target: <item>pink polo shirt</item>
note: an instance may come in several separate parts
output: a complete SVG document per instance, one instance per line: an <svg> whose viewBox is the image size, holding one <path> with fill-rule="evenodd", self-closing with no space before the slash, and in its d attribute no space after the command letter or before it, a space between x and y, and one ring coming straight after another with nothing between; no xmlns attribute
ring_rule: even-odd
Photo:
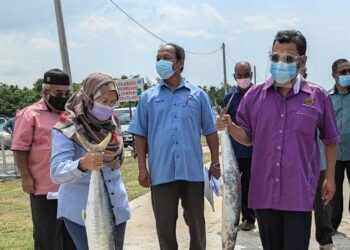
<svg viewBox="0 0 350 250"><path fill-rule="evenodd" d="M53 126L59 121L59 114L55 112L50 112L47 107L43 99L40 99L39 101L25 108L18 112L15 119L15 123L13 139L11 149L21 151L28 151L28 168L34 180L35 189L34 194L37 195L47 194L48 192L57 191L59 186L51 181L50 174L51 144L51 134Z"/></svg>

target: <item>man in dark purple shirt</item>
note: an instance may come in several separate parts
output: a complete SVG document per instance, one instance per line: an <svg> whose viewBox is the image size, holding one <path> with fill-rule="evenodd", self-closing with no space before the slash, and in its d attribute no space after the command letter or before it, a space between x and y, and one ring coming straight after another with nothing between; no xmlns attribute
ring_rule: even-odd
<svg viewBox="0 0 350 250"><path fill-rule="evenodd" d="M223 115L217 121L218 130L227 127L231 136L240 143L253 146L251 177L249 195L249 207L255 209L257 218L262 245L265 250L308 250L311 227L311 218L320 168L320 154L317 139L317 128L320 132L320 137L325 146L326 166L326 174L322 192L322 198L326 204L333 198L335 190L334 172L335 168L336 146L339 140L339 134L336 126L331 99L323 89L305 80L299 75L299 71L305 67L306 61L306 41L304 37L299 31L291 30L279 31L274 38L272 52L270 53L271 65L270 70L272 77L261 84L253 87L244 95L237 112L237 124L233 123L229 115Z"/></svg>

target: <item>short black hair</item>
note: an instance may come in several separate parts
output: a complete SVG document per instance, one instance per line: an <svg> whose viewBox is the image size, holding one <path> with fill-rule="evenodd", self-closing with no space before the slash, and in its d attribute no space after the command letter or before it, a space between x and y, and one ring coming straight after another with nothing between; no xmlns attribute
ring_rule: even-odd
<svg viewBox="0 0 350 250"><path fill-rule="evenodd" d="M282 31L279 31L276 35L273 42L273 47L277 41L280 43L295 43L299 54L301 56L306 54L307 43L305 38L301 32L296 30L286 30Z"/></svg>
<svg viewBox="0 0 350 250"><path fill-rule="evenodd" d="M184 65L185 57L185 52L184 48L174 43L167 43L163 45L160 47L166 46L170 46L174 47L175 51L175 55L177 60L182 62ZM184 67L182 67L181 70L182 73Z"/></svg>
<svg viewBox="0 0 350 250"><path fill-rule="evenodd" d="M341 58L342 59L338 59L335 61L334 62L332 65L332 73L336 73L337 69L338 69L338 65L342 63L347 63L348 61L348 60Z"/></svg>
<svg viewBox="0 0 350 250"><path fill-rule="evenodd" d="M182 61L180 60L184 61L185 59L185 52L184 48L183 48L180 46L174 43L168 43L163 46L166 46L168 45L174 47L175 51L175 53L177 60Z"/></svg>

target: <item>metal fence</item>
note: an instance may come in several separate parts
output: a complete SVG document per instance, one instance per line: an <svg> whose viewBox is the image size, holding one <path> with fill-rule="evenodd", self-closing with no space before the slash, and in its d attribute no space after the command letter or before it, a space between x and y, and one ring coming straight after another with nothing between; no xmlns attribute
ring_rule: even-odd
<svg viewBox="0 0 350 250"><path fill-rule="evenodd" d="M0 159L0 178L7 178L14 177L18 177L19 175L16 164L15 163L13 153L11 150L5 150L4 141L3 137L1 135L0 137L1 150Z"/></svg>

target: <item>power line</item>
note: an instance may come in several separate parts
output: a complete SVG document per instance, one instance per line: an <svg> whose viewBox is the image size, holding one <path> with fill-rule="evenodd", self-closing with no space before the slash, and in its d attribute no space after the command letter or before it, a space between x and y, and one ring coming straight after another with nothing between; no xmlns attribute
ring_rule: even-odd
<svg viewBox="0 0 350 250"><path fill-rule="evenodd" d="M117 8L130 19L145 31L155 38L165 43L170 43L165 40L152 32L152 31L147 28L142 24L135 19L130 15L116 3L112 0L108 0ZM185 50L185 52L196 55L209 55L214 54L221 50L221 47L213 51L204 53L189 51Z"/></svg>
<svg viewBox="0 0 350 250"><path fill-rule="evenodd" d="M230 55L228 52L225 52L225 53L230 60L234 63L237 63Z"/></svg>

